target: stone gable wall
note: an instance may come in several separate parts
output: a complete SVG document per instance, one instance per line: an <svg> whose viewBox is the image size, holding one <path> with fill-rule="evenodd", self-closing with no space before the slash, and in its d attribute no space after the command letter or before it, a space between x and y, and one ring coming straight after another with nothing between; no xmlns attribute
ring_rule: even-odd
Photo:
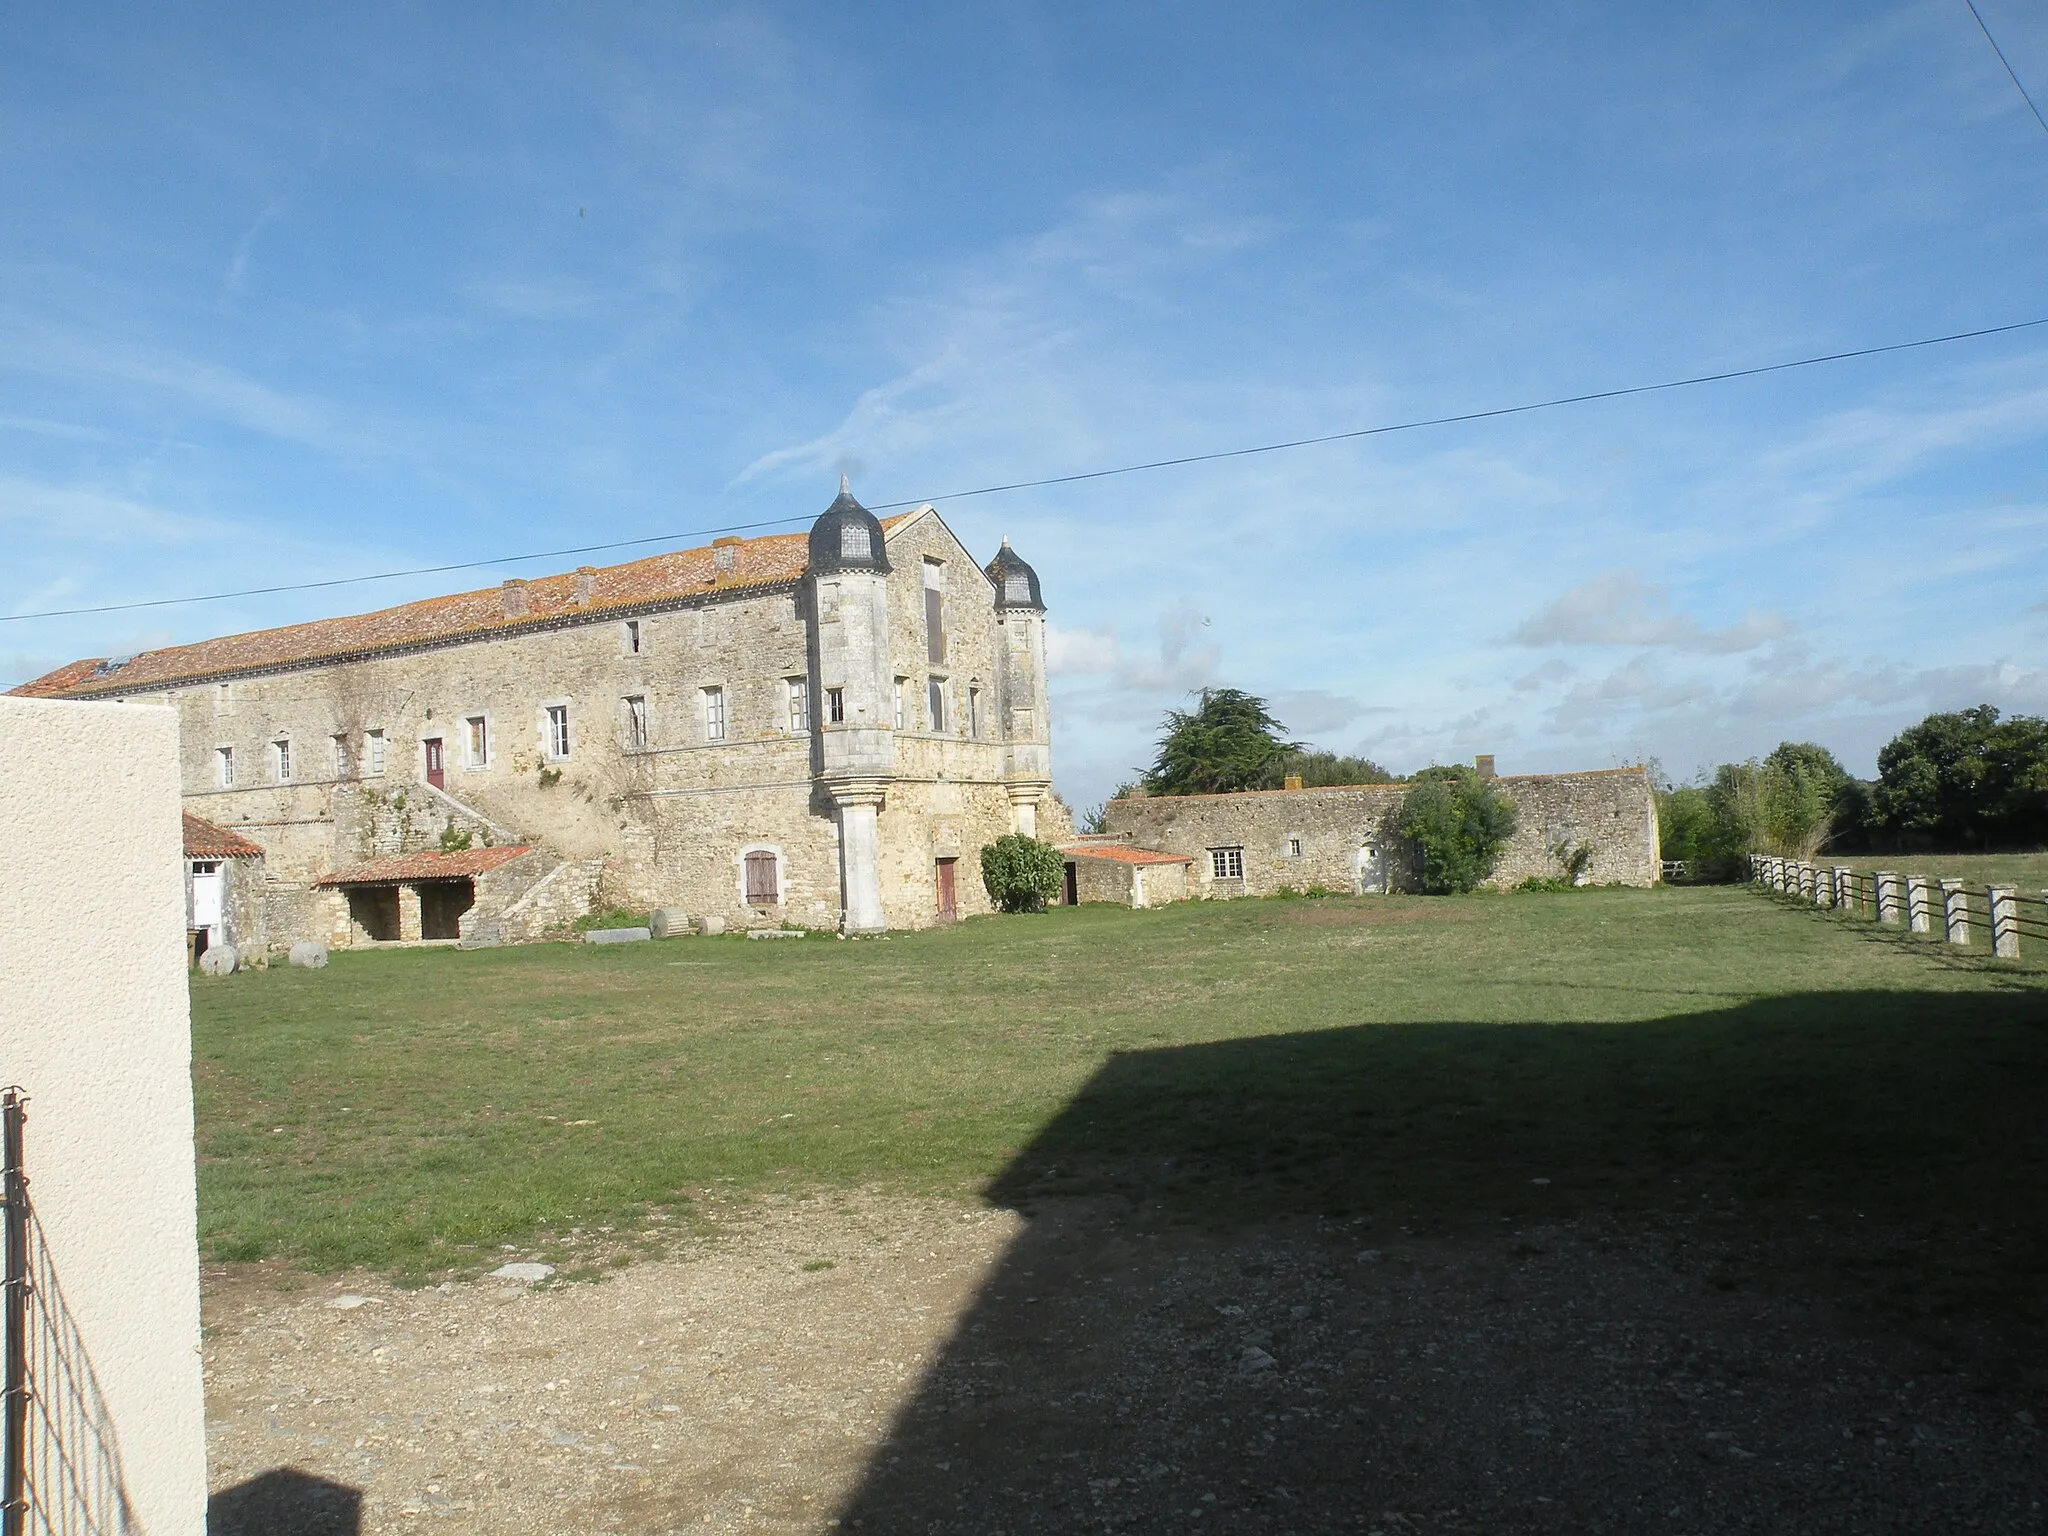
<svg viewBox="0 0 2048 1536"><path fill-rule="evenodd" d="M1104 809L1106 831L1128 834L1138 846L1194 856L1192 892L1203 896L1268 895L1287 888L1358 889L1360 849L1378 849L1395 889L1407 879L1390 822L1409 786L1388 785L1249 792L1231 795L1146 797L1111 801ZM1638 768L1569 774L1499 778L1492 782L1515 802L1518 824L1488 884L1503 887L1564 872L1558 848L1588 846L1593 850L1586 881L1648 887L1660 873L1655 808L1646 771ZM1215 879L1209 850L1230 847L1243 849L1243 881Z"/></svg>

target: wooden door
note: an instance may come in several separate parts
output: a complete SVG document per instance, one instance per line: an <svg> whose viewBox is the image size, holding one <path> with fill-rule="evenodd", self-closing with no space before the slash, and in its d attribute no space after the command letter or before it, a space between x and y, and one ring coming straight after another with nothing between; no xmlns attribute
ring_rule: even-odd
<svg viewBox="0 0 2048 1536"><path fill-rule="evenodd" d="M444 745L442 738L429 738L424 741L427 783L438 789L445 789L445 768Z"/></svg>
<svg viewBox="0 0 2048 1536"><path fill-rule="evenodd" d="M955 872L956 860L951 858L936 860L938 915L941 922L951 922L957 919Z"/></svg>
<svg viewBox="0 0 2048 1536"><path fill-rule="evenodd" d="M780 901L777 885L777 862L774 852L758 851L746 854L744 860L745 899L751 906L775 906Z"/></svg>

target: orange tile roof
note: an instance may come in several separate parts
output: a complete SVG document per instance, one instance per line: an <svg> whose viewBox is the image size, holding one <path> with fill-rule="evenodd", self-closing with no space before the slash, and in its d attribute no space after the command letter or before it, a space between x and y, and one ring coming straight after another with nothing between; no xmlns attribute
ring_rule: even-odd
<svg viewBox="0 0 2048 1536"><path fill-rule="evenodd" d="M612 612L626 613L686 598L774 587L798 581L807 565L807 532L720 542L716 545L655 555L628 563L532 579L521 586L526 612L510 614L503 586L418 601L365 614L326 619L143 652L112 668L99 658L76 661L10 691L23 696L84 698L119 694L218 677L451 643L560 624ZM882 520L887 532L918 514L914 512ZM716 561L730 551L732 569L721 572ZM587 598L578 602L578 584L588 582Z"/></svg>
<svg viewBox="0 0 2048 1536"><path fill-rule="evenodd" d="M1061 851L1070 858L1085 859L1098 859L1134 865L1150 865L1172 863L1188 864L1193 862L1191 857L1120 845L1088 844L1063 845Z"/></svg>
<svg viewBox="0 0 2048 1536"><path fill-rule="evenodd" d="M183 815L183 835L184 855L188 858L222 858L263 857L265 852L261 846L234 832L185 811Z"/></svg>
<svg viewBox="0 0 2048 1536"><path fill-rule="evenodd" d="M532 851L528 845L518 845L447 852L427 851L376 859L330 873L314 882L318 886L397 883L476 876L495 870Z"/></svg>

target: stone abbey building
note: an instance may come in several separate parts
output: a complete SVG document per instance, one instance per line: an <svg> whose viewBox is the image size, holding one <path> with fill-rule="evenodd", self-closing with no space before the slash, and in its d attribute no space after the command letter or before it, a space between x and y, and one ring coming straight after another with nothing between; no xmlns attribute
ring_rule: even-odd
<svg viewBox="0 0 2048 1536"><path fill-rule="evenodd" d="M261 847L264 941L274 949L306 936L334 945L425 936L501 943L557 930L593 906L672 907L737 923L867 932L931 924L989 909L977 858L984 844L1012 830L1060 839L1072 830L1051 789L1042 598L1037 574L1006 545L984 568L929 506L879 521L843 487L808 533L752 538L342 617L65 667L14 691L58 699L169 699L180 712L185 804L195 816Z"/></svg>

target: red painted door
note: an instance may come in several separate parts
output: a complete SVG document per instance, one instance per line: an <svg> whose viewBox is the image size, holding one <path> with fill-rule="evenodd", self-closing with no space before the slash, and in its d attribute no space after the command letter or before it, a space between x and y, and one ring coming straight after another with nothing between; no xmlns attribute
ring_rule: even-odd
<svg viewBox="0 0 2048 1536"><path fill-rule="evenodd" d="M424 741L427 783L438 789L445 789L445 765L443 740L439 738L429 738Z"/></svg>
<svg viewBox="0 0 2048 1536"><path fill-rule="evenodd" d="M957 919L955 875L955 859L939 859L936 864L938 900L938 917L943 922L951 922Z"/></svg>

